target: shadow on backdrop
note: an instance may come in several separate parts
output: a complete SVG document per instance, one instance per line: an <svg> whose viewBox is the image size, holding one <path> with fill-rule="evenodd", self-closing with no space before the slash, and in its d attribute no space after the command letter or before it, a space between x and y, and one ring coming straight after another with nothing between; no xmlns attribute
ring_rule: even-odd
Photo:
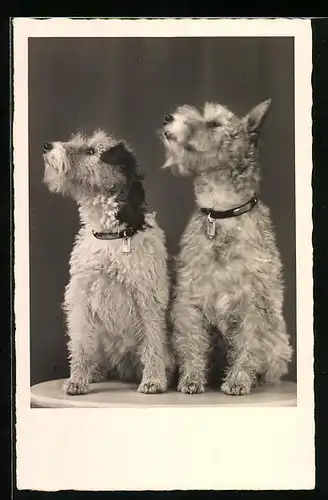
<svg viewBox="0 0 328 500"><path fill-rule="evenodd" d="M163 147L155 132L162 125L163 115L186 103L201 107L207 99L225 104L238 114L243 115L262 100L272 97L272 105L261 137L260 156L263 177L260 196L270 208L277 235L277 242L282 255L285 279L285 316L293 347L296 348L295 206L294 177L294 51L293 38L269 37L229 38L29 38L29 109L30 221L30 340L31 384L68 376L65 327L61 306L64 290L68 280L68 259L78 227L77 207L73 201L50 193L42 183L43 172L42 147L45 141L64 140L78 129L89 134L98 126L127 140L135 150L146 177L145 186L149 207L157 211L158 222L166 234L169 252L174 256L178 250L178 242L193 208L193 195L191 179L181 179L159 169L164 159ZM296 380L296 360L294 355L289 374L289 380Z"/></svg>

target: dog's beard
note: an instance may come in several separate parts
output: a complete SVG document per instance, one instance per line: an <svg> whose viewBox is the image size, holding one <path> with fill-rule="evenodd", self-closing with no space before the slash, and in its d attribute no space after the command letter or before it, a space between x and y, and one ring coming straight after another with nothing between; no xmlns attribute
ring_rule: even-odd
<svg viewBox="0 0 328 500"><path fill-rule="evenodd" d="M164 169L170 169L173 175L182 176L188 176L192 173L190 168L192 159L190 155L194 156L194 153L186 150L182 145L175 141L167 140L165 146L166 157L165 162L162 167Z"/></svg>
<svg viewBox="0 0 328 500"><path fill-rule="evenodd" d="M163 139L165 150L166 159L164 164L162 168L170 168L178 163L180 163L181 158L183 154L183 148L175 141L177 140L170 139L163 135Z"/></svg>
<svg viewBox="0 0 328 500"><path fill-rule="evenodd" d="M45 167L48 168L53 169L59 173L66 173L69 169L69 163L66 152L63 146L57 144L53 149L44 155Z"/></svg>
<svg viewBox="0 0 328 500"><path fill-rule="evenodd" d="M162 169L170 169L173 174L175 175L179 175L181 169L180 164L178 159L168 151L166 153L166 157L165 162L162 167Z"/></svg>
<svg viewBox="0 0 328 500"><path fill-rule="evenodd" d="M44 159L45 169L43 181L47 184L50 190L54 192L60 192L64 190L64 187L67 180L67 174L70 168L68 159L66 153L65 149L60 145L56 145L53 149L44 155Z"/></svg>

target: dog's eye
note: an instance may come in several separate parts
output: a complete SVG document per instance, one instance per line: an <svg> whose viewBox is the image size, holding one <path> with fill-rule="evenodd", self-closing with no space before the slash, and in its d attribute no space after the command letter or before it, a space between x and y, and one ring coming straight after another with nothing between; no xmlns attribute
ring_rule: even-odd
<svg viewBox="0 0 328 500"><path fill-rule="evenodd" d="M212 120L207 122L207 127L210 128L215 128L221 126L221 124L216 120Z"/></svg>
<svg viewBox="0 0 328 500"><path fill-rule="evenodd" d="M90 155L94 155L96 152L95 148L91 147L86 150L86 154Z"/></svg>

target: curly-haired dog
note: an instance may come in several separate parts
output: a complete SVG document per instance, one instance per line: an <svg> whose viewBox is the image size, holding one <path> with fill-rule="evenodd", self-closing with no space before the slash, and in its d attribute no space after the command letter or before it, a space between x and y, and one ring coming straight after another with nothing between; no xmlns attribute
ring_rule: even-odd
<svg viewBox="0 0 328 500"><path fill-rule="evenodd" d="M147 213L141 172L134 154L126 143L98 130L90 138L77 134L67 142L45 143L43 156L45 165L44 181L51 191L71 196L78 204L81 226L76 238L70 260L70 279L66 289L63 308L66 313L69 340L68 347L70 358L70 377L66 386L67 393L72 395L86 393L90 382L100 380L108 370L116 370L121 378L140 380L139 391L145 393L165 392L171 368L171 358L166 331L165 317L168 300L167 254L164 233L158 226L152 214Z"/></svg>
<svg viewBox="0 0 328 500"><path fill-rule="evenodd" d="M178 357L180 374L178 389L186 393L198 393L203 391L207 380L211 350L209 328L214 326L223 334L227 347L227 364L225 376L221 390L230 395L248 394L257 380L275 383L286 373L292 353L283 316L283 285L282 266L268 209L257 197L260 180L260 173L258 161L258 136L272 100L268 100L257 105L245 116L240 118L220 104L206 103L203 113L188 105L179 107L174 114L165 116L161 136L165 146L166 162L162 167L169 167L178 175L192 175L197 206L182 236L180 253L177 259L177 280L172 315L174 325L173 342Z"/></svg>

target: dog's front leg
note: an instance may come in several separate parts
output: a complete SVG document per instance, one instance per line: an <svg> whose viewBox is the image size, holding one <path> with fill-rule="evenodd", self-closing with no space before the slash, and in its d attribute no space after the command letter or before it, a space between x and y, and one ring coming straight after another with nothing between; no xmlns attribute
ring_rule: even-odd
<svg viewBox="0 0 328 500"><path fill-rule="evenodd" d="M96 381L100 372L98 364L86 350L80 342L76 342L71 340L68 344L70 363L70 376L64 385L64 389L67 394L72 395L87 394L90 382Z"/></svg>
<svg viewBox="0 0 328 500"><path fill-rule="evenodd" d="M141 323L140 342L139 349L140 357L143 368L142 380L137 391L144 393L161 393L166 391L167 387L167 378L165 366L165 362L167 354L165 341L166 337L165 326L165 313L158 309L153 298L149 296L140 308L142 318Z"/></svg>
<svg viewBox="0 0 328 500"><path fill-rule="evenodd" d="M226 339L228 347L228 365L225 378L221 386L221 390L228 395L245 395L250 393L251 389L256 383L257 379L257 375L261 373L263 369L263 351L259 340L262 334L262 330L265 325L260 317L252 307L244 307L244 314L236 314L234 318L227 322L226 330L223 333ZM239 309L241 311L243 306L241 302Z"/></svg>
<svg viewBox="0 0 328 500"><path fill-rule="evenodd" d="M202 393L205 389L209 347L209 337L203 314L200 308L193 305L191 302L176 300L172 313L174 327L173 334L173 344L178 357L179 371L179 376L178 391L189 394Z"/></svg>
<svg viewBox="0 0 328 500"><path fill-rule="evenodd" d="M101 368L99 361L97 335L97 327L89 321L84 312L85 308L73 308L67 308L67 319L69 340L67 346L69 355L70 369L70 376L64 385L64 389L67 394L72 395L87 394L90 383L96 381L101 372Z"/></svg>

